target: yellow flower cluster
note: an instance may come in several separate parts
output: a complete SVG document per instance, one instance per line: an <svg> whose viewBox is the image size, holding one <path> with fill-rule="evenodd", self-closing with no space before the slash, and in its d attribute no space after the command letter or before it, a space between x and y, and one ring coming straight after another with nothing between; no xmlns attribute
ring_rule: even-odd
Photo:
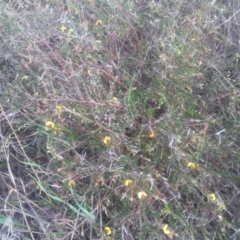
<svg viewBox="0 0 240 240"><path fill-rule="evenodd" d="M89 68L87 71L87 74L90 76L92 76L92 72Z"/></svg>
<svg viewBox="0 0 240 240"><path fill-rule="evenodd" d="M112 234L111 228L107 226L104 228L104 230L106 235L108 236Z"/></svg>
<svg viewBox="0 0 240 240"><path fill-rule="evenodd" d="M76 183L75 180L69 180L68 182L68 186L73 187L75 187Z"/></svg>
<svg viewBox="0 0 240 240"><path fill-rule="evenodd" d="M211 201L215 201L216 199L216 197L214 193L210 194L208 196Z"/></svg>
<svg viewBox="0 0 240 240"><path fill-rule="evenodd" d="M97 26L102 26L103 22L102 24L102 20L98 19L95 24Z"/></svg>
<svg viewBox="0 0 240 240"><path fill-rule="evenodd" d="M127 179L125 182L125 186L129 187L132 186L133 181L131 179Z"/></svg>
<svg viewBox="0 0 240 240"><path fill-rule="evenodd" d="M108 136L105 136L102 140L102 141L105 145L109 145L111 140L112 139Z"/></svg>
<svg viewBox="0 0 240 240"><path fill-rule="evenodd" d="M47 128L49 128L54 129L55 127L55 123L51 121L47 121L45 124Z"/></svg>
<svg viewBox="0 0 240 240"><path fill-rule="evenodd" d="M217 204L219 205L219 210L226 210L226 207L224 203Z"/></svg>
<svg viewBox="0 0 240 240"><path fill-rule="evenodd" d="M218 209L219 211L226 210L226 207L220 196L216 197L217 196L213 193L209 194L208 195L208 199L212 202L217 206L218 206Z"/></svg>
<svg viewBox="0 0 240 240"><path fill-rule="evenodd" d="M139 199L145 199L147 196L146 192L142 191L140 191L140 193L139 191L137 195Z"/></svg>
<svg viewBox="0 0 240 240"><path fill-rule="evenodd" d="M148 131L148 136L151 138L153 138L155 134L153 130L152 129Z"/></svg>
<svg viewBox="0 0 240 240"><path fill-rule="evenodd" d="M56 111L59 113L63 112L62 111L62 106L58 105L56 107Z"/></svg>
<svg viewBox="0 0 240 240"><path fill-rule="evenodd" d="M216 219L218 222L221 222L223 219L221 215L218 215Z"/></svg>
<svg viewBox="0 0 240 240"><path fill-rule="evenodd" d="M200 170L200 166L198 164L193 162L189 162L187 166L189 166L187 167L193 170Z"/></svg>
<svg viewBox="0 0 240 240"><path fill-rule="evenodd" d="M66 32L67 31L67 27L63 25L62 24L61 30L62 32Z"/></svg>
<svg viewBox="0 0 240 240"><path fill-rule="evenodd" d="M138 191L137 193L137 197L141 200L145 199L146 197L147 199L147 193L144 191ZM127 187L132 187L133 183L133 180L129 179L125 180L124 186L125 185Z"/></svg>
<svg viewBox="0 0 240 240"><path fill-rule="evenodd" d="M113 103L119 105L120 103L120 102L117 97L113 97L112 100Z"/></svg>
<svg viewBox="0 0 240 240"><path fill-rule="evenodd" d="M171 230L168 224L165 224L162 228L162 229L164 233L164 234L168 235L172 234Z"/></svg>
<svg viewBox="0 0 240 240"><path fill-rule="evenodd" d="M192 162L189 162L188 165L189 168L194 169L196 168L196 164Z"/></svg>

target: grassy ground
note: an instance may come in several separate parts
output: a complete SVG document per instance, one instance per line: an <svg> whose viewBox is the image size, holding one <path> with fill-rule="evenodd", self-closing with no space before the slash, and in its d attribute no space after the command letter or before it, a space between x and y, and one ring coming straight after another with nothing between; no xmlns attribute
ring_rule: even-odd
<svg viewBox="0 0 240 240"><path fill-rule="evenodd" d="M237 0L226 1L192 0L127 1L123 0L67 0L62 2L58 0L39 1L5 0L0 5L0 90L0 119L1 123L0 168L0 230L1 239L43 239L48 240L107 239L125 240L190 239L240 239L240 212L240 161L239 131L240 93L239 61L240 5Z"/></svg>

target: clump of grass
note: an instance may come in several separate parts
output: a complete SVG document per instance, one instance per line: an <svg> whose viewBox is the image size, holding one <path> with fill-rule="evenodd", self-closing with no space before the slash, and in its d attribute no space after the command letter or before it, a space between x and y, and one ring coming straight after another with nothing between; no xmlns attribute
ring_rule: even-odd
<svg viewBox="0 0 240 240"><path fill-rule="evenodd" d="M3 183L0 192L2 215L8 216L15 212L14 217L25 239L214 239L237 238L239 221L238 200L239 185L238 102L239 75L237 33L234 29L239 19L239 6L229 3L202 1L195 2L186 0L168 1L66 1L62 5L57 1L43 1L30 7L23 7L25 2L21 0L2 5L1 26L4 30L1 36L1 45L11 53L1 59L0 65L1 109L1 159L0 172Z"/></svg>

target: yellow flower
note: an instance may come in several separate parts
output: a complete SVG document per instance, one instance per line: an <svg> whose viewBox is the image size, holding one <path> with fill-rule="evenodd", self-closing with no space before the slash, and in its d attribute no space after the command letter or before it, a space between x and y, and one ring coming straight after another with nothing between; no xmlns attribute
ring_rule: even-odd
<svg viewBox="0 0 240 240"><path fill-rule="evenodd" d="M216 198L215 194L211 193L213 194L209 194L208 196L211 201L215 201L216 199Z"/></svg>
<svg viewBox="0 0 240 240"><path fill-rule="evenodd" d="M219 210L226 210L226 207L224 203L219 205Z"/></svg>
<svg viewBox="0 0 240 240"><path fill-rule="evenodd" d="M165 224L162 229L164 233L164 234L168 235L171 234L171 230L169 226L167 225L169 224Z"/></svg>
<svg viewBox="0 0 240 240"><path fill-rule="evenodd" d="M221 215L218 215L216 219L218 222L221 222L223 219Z"/></svg>
<svg viewBox="0 0 240 240"><path fill-rule="evenodd" d="M62 106L58 105L56 106L56 110L58 113L62 112Z"/></svg>
<svg viewBox="0 0 240 240"><path fill-rule="evenodd" d="M68 186L73 187L76 185L76 184L75 180L69 180L68 182Z"/></svg>
<svg viewBox="0 0 240 240"><path fill-rule="evenodd" d="M141 192L137 192L139 193L137 194L139 199L145 199L147 196L146 192L142 191L139 191Z"/></svg>
<svg viewBox="0 0 240 240"><path fill-rule="evenodd" d="M112 99L114 104L119 104L120 103L117 97L113 97Z"/></svg>
<svg viewBox="0 0 240 240"><path fill-rule="evenodd" d="M61 30L62 32L66 32L67 31L67 27L63 25L62 24Z"/></svg>
<svg viewBox="0 0 240 240"><path fill-rule="evenodd" d="M196 164L192 162L189 162L187 166L192 169L196 169Z"/></svg>
<svg viewBox="0 0 240 240"><path fill-rule="evenodd" d="M131 186L133 181L131 179L127 179L125 182L125 186L130 187Z"/></svg>
<svg viewBox="0 0 240 240"><path fill-rule="evenodd" d="M109 144L111 140L112 139L108 136L105 136L102 140L102 141L105 145L109 145Z"/></svg>
<svg viewBox="0 0 240 240"><path fill-rule="evenodd" d="M104 230L107 236L108 234L108 236L111 235L112 232L110 227L106 226L104 229Z"/></svg>
<svg viewBox="0 0 240 240"><path fill-rule="evenodd" d="M151 130L153 129L149 130L148 135L150 138L153 138L155 134L153 130Z"/></svg>
<svg viewBox="0 0 240 240"><path fill-rule="evenodd" d="M88 69L87 72L88 75L91 76L92 76L92 73L90 69Z"/></svg>
<svg viewBox="0 0 240 240"><path fill-rule="evenodd" d="M45 123L46 127L53 129L54 129L55 125L52 121L48 121Z"/></svg>
<svg viewBox="0 0 240 240"><path fill-rule="evenodd" d="M95 24L95 25L99 26L97 25L102 26L102 20L98 19Z"/></svg>
<svg viewBox="0 0 240 240"><path fill-rule="evenodd" d="M187 167L193 170L198 170L199 171L201 169L199 165L199 164L191 162L189 162L187 166L189 166Z"/></svg>

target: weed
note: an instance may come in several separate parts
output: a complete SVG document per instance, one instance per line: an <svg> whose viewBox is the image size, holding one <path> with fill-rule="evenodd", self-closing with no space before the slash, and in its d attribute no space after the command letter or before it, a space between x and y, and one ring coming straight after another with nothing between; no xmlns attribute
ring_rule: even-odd
<svg viewBox="0 0 240 240"><path fill-rule="evenodd" d="M11 0L0 3L0 26L2 30L0 37L0 119L1 123L0 172L2 183L0 189L0 210L1 238L6 239L181 239L238 239L239 235L239 155L239 35L240 5L235 1L212 1L168 0L156 1L76 0L59 2L55 0L32 3L24 0Z"/></svg>

